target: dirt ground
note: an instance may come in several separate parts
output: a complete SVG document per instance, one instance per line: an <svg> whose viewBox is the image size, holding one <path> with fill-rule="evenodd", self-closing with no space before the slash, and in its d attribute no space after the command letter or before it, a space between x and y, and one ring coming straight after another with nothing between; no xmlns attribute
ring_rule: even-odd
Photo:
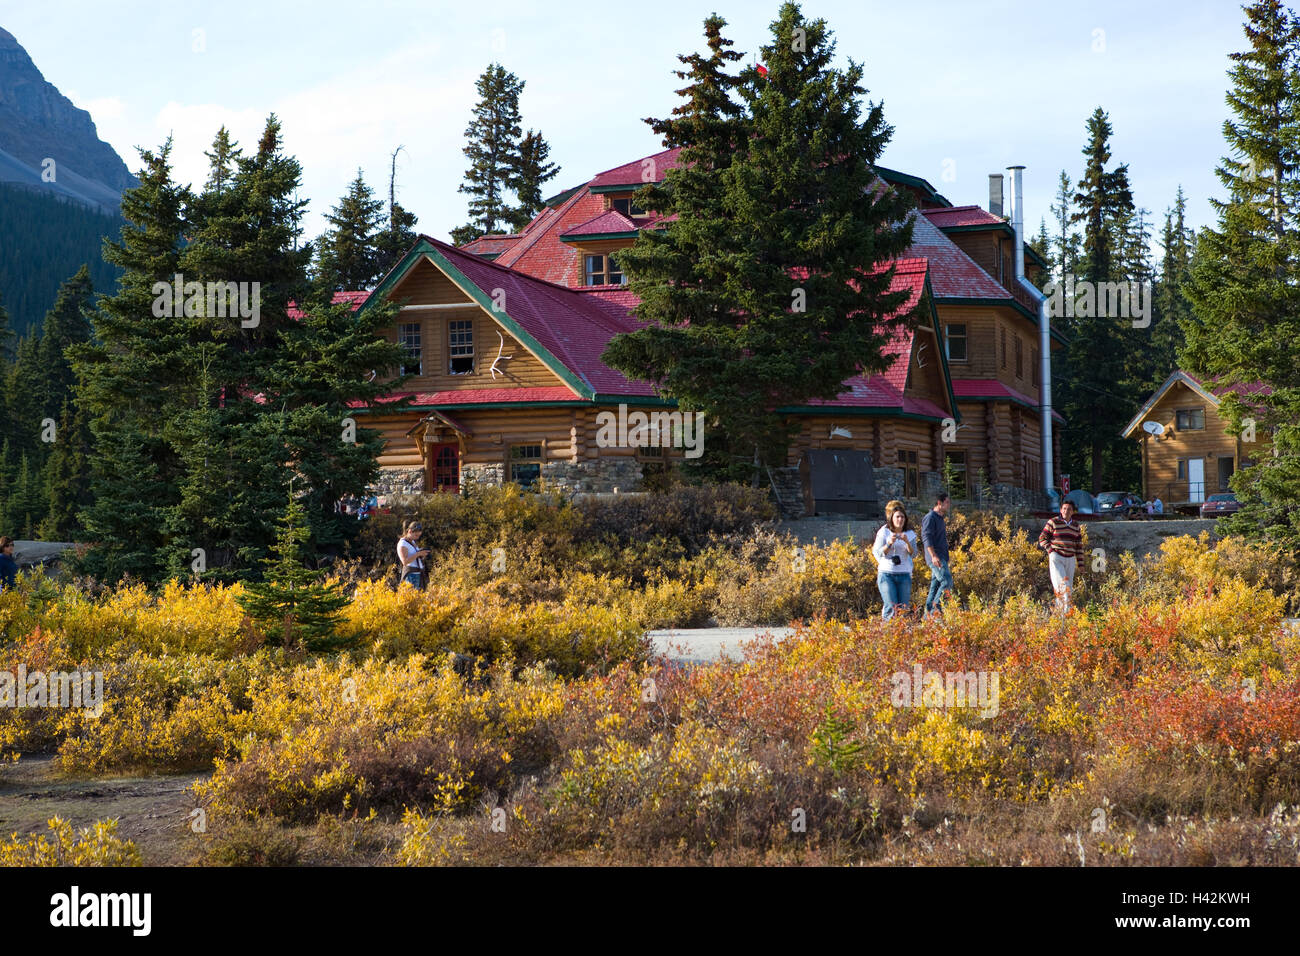
<svg viewBox="0 0 1300 956"><path fill-rule="evenodd" d="M191 829L191 812L196 806L190 787L208 774L194 774L77 779L59 775L52 756L23 756L17 763L0 765L0 839L16 832L21 836L48 832L47 820L59 815L79 829L106 818L119 819L118 836L134 841L141 851L144 865L175 865L193 862L198 852L198 842Z"/></svg>

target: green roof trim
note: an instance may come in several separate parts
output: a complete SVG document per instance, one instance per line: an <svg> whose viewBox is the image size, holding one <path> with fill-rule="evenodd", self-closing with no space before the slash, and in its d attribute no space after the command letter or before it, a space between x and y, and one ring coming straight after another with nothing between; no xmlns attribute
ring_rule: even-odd
<svg viewBox="0 0 1300 956"><path fill-rule="evenodd" d="M925 179L883 166L873 164L873 167L879 176L889 183L910 186L920 189L927 194L928 198L946 207L951 208L953 204L945 197L936 191L932 185Z"/></svg>
<svg viewBox="0 0 1300 956"><path fill-rule="evenodd" d="M590 399L595 391L545 348L505 311L497 310L489 296L474 283L429 242L422 237L363 303L361 311L388 294L421 259L428 259L463 292L493 318L501 323L522 344L536 355L562 381L585 399Z"/></svg>
<svg viewBox="0 0 1300 956"><path fill-rule="evenodd" d="M560 236L560 241L569 244L579 244L585 242L590 242L620 239L634 239L638 237L640 230L633 230L624 232L587 234L571 237L567 235Z"/></svg>
<svg viewBox="0 0 1300 956"><path fill-rule="evenodd" d="M657 185L663 182L663 180L653 180L653 181L608 185L589 187L589 192L596 194L603 194L619 192L634 192L648 185Z"/></svg>
<svg viewBox="0 0 1300 956"><path fill-rule="evenodd" d="M582 184L564 191L548 199L543 200L544 206L552 208L562 204L582 189Z"/></svg>
<svg viewBox="0 0 1300 956"><path fill-rule="evenodd" d="M942 365L944 383L949 401L949 405L956 422L960 424L961 418L952 382L948 360L946 354L946 344L942 327L940 323L929 278L929 272L927 268L922 295L924 299L928 301L932 324Z"/></svg>

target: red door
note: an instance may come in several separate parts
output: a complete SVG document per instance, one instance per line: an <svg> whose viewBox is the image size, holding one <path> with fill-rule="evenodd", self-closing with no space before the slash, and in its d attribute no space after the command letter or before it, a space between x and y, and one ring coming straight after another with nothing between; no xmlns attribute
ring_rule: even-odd
<svg viewBox="0 0 1300 956"><path fill-rule="evenodd" d="M435 492L459 493L459 462L458 445L454 443L433 445L429 453L432 464L432 479L430 491Z"/></svg>

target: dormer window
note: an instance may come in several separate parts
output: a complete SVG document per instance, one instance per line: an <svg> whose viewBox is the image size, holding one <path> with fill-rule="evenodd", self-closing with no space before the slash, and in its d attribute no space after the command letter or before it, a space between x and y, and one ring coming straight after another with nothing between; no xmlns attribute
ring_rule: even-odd
<svg viewBox="0 0 1300 956"><path fill-rule="evenodd" d="M631 218L638 218L647 216L648 212L635 204L631 197L622 197L611 199L611 209Z"/></svg>
<svg viewBox="0 0 1300 956"><path fill-rule="evenodd" d="M448 336L449 374L456 375L473 373L474 366L473 320L451 320L448 324Z"/></svg>
<svg viewBox="0 0 1300 956"><path fill-rule="evenodd" d="M584 257L585 263L584 284L589 286L600 285L622 285L625 281L625 277L621 270L614 262L611 256L598 254L594 255L589 254Z"/></svg>

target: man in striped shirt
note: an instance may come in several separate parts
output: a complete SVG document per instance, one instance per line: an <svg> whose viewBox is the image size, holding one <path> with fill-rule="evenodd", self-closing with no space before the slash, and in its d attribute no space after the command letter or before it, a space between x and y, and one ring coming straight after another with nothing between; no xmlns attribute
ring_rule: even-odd
<svg viewBox="0 0 1300 956"><path fill-rule="evenodd" d="M1050 577L1056 597L1056 607L1064 616L1071 608L1071 593L1079 559L1083 554L1082 530L1074 520L1075 504L1067 500L1062 502L1059 515L1049 519L1038 539L1038 547L1048 554Z"/></svg>

